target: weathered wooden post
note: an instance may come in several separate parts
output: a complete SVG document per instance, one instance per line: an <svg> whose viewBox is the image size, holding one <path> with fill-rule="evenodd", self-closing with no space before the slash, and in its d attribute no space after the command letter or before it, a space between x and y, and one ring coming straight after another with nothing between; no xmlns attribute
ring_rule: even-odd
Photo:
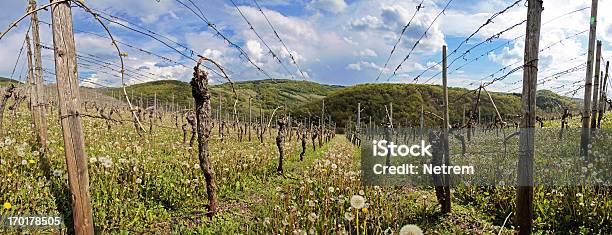
<svg viewBox="0 0 612 235"><path fill-rule="evenodd" d="M38 139L40 146L46 152L48 147L47 138L47 128L45 102L42 61L41 56L41 51L39 27L37 13L34 9L36 9L36 1L30 0L29 5L30 10L33 11L31 15L31 20L32 38L34 45L34 78L33 80L35 93L33 91L35 103L33 104L34 112L36 112L37 122Z"/></svg>
<svg viewBox="0 0 612 235"><path fill-rule="evenodd" d="M533 210L533 163L535 151L534 146L536 114L536 100L539 46L541 19L541 13L543 9L543 0L528 0L527 26L525 40L525 53L523 73L522 110L522 115L521 128L519 138L519 142L518 179L516 202L516 213L515 220L520 234L530 234L532 230Z"/></svg>
<svg viewBox="0 0 612 235"><path fill-rule="evenodd" d="M62 129L69 184L71 193L74 228L76 234L94 234L94 230L90 200L89 189L88 166L87 157L85 153L85 144L84 140L82 122L80 114L80 99L77 78L78 73L75 44L73 32L71 7L69 2L56 3L51 7L52 17L52 22L53 40L55 47L55 71L57 80L59 112ZM52 4L61 0L51 0Z"/></svg>
<svg viewBox="0 0 612 235"><path fill-rule="evenodd" d="M447 54L446 56L447 47L443 46L442 52L443 56L442 71L443 79L443 98L444 102L443 123L443 136L442 140L443 148L443 162L446 166L450 166L449 137L449 128L450 124L449 111L448 85L447 70ZM450 213L451 209L451 205L450 182L448 175L443 175L443 181L444 203L440 206L442 206L442 213Z"/></svg>
<svg viewBox="0 0 612 235"><path fill-rule="evenodd" d="M590 25L589 37L587 65L586 71L585 82L584 103L582 115L581 145L580 152L581 156L585 161L589 161L588 147L590 140L590 132L589 128L590 122L590 115L592 103L592 88L593 66L594 51L595 47L596 39L597 13L598 4L598 0L592 0L591 10Z"/></svg>
<svg viewBox="0 0 612 235"><path fill-rule="evenodd" d="M601 128L601 121L606 110L607 105L606 104L607 96L606 92L607 92L608 69L609 69L609 61L606 62L605 74L602 87L601 88L600 95L601 93L599 112L598 119L597 128Z"/></svg>
<svg viewBox="0 0 612 235"><path fill-rule="evenodd" d="M592 98L593 102L592 106L591 131L591 135L596 130L597 126L599 103L599 95L600 83L600 79L602 79L600 73L600 69L601 59L600 61L602 50L601 52L602 43L601 41L597 41L596 52L595 72L594 82L594 86Z"/></svg>

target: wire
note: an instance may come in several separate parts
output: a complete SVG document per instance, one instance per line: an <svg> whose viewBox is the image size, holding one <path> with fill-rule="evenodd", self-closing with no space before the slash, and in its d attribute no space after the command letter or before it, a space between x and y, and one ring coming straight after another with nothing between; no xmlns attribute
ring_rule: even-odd
<svg viewBox="0 0 612 235"><path fill-rule="evenodd" d="M307 79L292 53L291 52L288 48L284 41L280 38L279 34L272 24L267 16L262 9L259 4L256 0L253 0L253 1L262 15L263 15L268 24L276 37L282 45L283 47L289 55L293 63L305 81Z"/></svg>
<svg viewBox="0 0 612 235"><path fill-rule="evenodd" d="M377 82L383 73L386 68L387 67L390 60L402 38L405 32L410 25L417 14L423 7L422 5L424 1L425 0L423 0L416 6L416 10L413 15L408 22L402 29L399 35L399 36L387 58L385 63L383 67L379 73L376 79Z"/></svg>
<svg viewBox="0 0 612 235"><path fill-rule="evenodd" d="M436 16L427 28L420 37L414 44L409 52L406 56L395 69L390 77L387 78L387 82L388 81L393 77L395 76L397 72L401 67L404 62L408 60L410 56L416 47L424 37L427 33L429 30L437 20L446 10L450 4L453 0L449 0L445 6Z"/></svg>
<svg viewBox="0 0 612 235"><path fill-rule="evenodd" d="M291 73L285 65L271 48L268 44L255 29L251 22L250 22L240 9L236 3L232 0L230 0L230 1L241 16L248 25L249 27L269 51L269 52L272 56L284 69L291 77L295 80L293 73Z"/></svg>

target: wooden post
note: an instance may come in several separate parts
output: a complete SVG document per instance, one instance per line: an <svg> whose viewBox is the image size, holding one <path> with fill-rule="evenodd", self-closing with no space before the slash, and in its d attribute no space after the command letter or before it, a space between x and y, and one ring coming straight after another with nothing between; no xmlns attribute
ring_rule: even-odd
<svg viewBox="0 0 612 235"><path fill-rule="evenodd" d="M598 0L592 0L589 37L588 54L585 81L584 103L582 117L581 143L580 154L584 160L588 161L588 145L590 141L590 132L589 128L590 122L590 114L592 103L592 87L593 65L594 51L596 40L597 11L598 5Z"/></svg>
<svg viewBox="0 0 612 235"><path fill-rule="evenodd" d="M447 46L443 46L442 52L443 56L442 71L444 108L443 117L443 145L444 155L443 162L446 166L450 166L449 151L449 128L450 124L449 115L449 103L447 81L447 57L446 53L447 49ZM448 175L443 175L443 179L444 187L443 185L444 197L444 204L440 206L442 206L442 213L450 213L451 209L451 205L450 182Z"/></svg>
<svg viewBox="0 0 612 235"><path fill-rule="evenodd" d="M82 122L80 114L80 99L77 78L78 73L75 44L73 31L71 6L69 2L58 3L51 7L52 17L53 40L55 47L55 69L57 82L60 120L62 128L69 183L71 192L74 228L76 234L94 234L94 230L93 223L89 192L88 161L85 152L85 144L84 140ZM52 4L60 0L51 0Z"/></svg>
<svg viewBox="0 0 612 235"><path fill-rule="evenodd" d="M601 121L605 112L607 105L606 106L607 94L606 95L607 87L608 73L609 65L609 61L606 62L605 74L602 87L600 92L601 96L598 119L597 128L601 128Z"/></svg>
<svg viewBox="0 0 612 235"><path fill-rule="evenodd" d="M35 111L35 107L37 106L36 102L35 87L34 67L32 59L32 53L29 34L26 34L27 53L28 71L28 88L30 103L29 101L30 105L31 116L33 128L37 129L39 125L38 122L39 118L38 116L38 112Z"/></svg>
<svg viewBox="0 0 612 235"><path fill-rule="evenodd" d="M252 104L251 106L252 101L252 97L249 97L249 116L248 133L248 138L250 143L252 139L251 138L252 121Z"/></svg>
<svg viewBox="0 0 612 235"><path fill-rule="evenodd" d="M596 57L594 77L594 87L592 97L592 105L591 132L593 132L597 126L597 122L598 118L597 119L599 104L599 100L600 78L601 50L602 45L601 41L597 41L596 50Z"/></svg>
<svg viewBox="0 0 612 235"><path fill-rule="evenodd" d="M36 114L37 121L38 139L40 146L46 152L48 147L47 138L46 105L44 93L43 72L41 54L41 50L39 29L37 13L34 11L31 15L32 38L34 45L34 77L33 81L35 93L33 92L35 101L33 105L33 109ZM36 1L30 0L30 10L36 9Z"/></svg>
<svg viewBox="0 0 612 235"><path fill-rule="evenodd" d="M528 4L527 25L525 41L525 52L523 72L522 109L522 117L519 141L518 180L516 203L516 213L515 220L520 234L530 234L532 230L533 210L533 163L535 151L534 146L534 134L536 118L536 97L537 83L538 63L539 45L541 21L541 13L543 9L543 0L528 0Z"/></svg>
<svg viewBox="0 0 612 235"><path fill-rule="evenodd" d="M358 103L357 110L356 130L355 135L355 144L360 145L361 140L360 137L360 129L361 111L361 103Z"/></svg>

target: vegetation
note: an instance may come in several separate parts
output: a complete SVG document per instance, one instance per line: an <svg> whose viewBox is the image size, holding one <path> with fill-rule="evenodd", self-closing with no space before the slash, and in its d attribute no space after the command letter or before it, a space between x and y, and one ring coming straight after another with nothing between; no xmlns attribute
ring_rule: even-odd
<svg viewBox="0 0 612 235"><path fill-rule="evenodd" d="M418 126L421 107L425 112L425 122L427 126L439 125L440 121L431 113L441 116L442 102L442 87L434 85L397 84L362 84L337 90L328 96L324 98L327 112L340 128L344 127L347 121L356 121L357 103L360 102L363 110L361 114L364 118L361 124L366 124L371 116L373 124L380 124L385 116L384 106L393 103L394 126ZM575 112L578 108L578 104L569 98L560 96L550 91L544 90L537 93L538 115L547 118L559 115L562 111L561 107L566 107ZM471 110L477 93L463 88L449 88L449 99L452 103L449 108L451 124L461 122L463 118L462 112L467 114ZM515 115L520 115L520 94L495 93L491 92L492 97L505 121L511 122L517 120ZM316 119L321 112L322 100L316 100L293 110L295 115L307 117L311 115ZM494 120L495 112L486 94L481 92L481 117L483 122L489 122Z"/></svg>

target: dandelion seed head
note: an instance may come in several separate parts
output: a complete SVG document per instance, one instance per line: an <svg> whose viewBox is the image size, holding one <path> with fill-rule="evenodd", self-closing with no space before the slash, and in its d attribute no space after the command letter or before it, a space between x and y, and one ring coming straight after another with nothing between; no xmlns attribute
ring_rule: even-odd
<svg viewBox="0 0 612 235"><path fill-rule="evenodd" d="M423 233L423 232L417 225L409 224L411 225L406 225L401 228L399 232L400 235L422 235Z"/></svg>
<svg viewBox="0 0 612 235"><path fill-rule="evenodd" d="M350 200L350 203L352 207L356 209L360 209L364 207L365 203L365 198L363 196L357 195L353 195Z"/></svg>

